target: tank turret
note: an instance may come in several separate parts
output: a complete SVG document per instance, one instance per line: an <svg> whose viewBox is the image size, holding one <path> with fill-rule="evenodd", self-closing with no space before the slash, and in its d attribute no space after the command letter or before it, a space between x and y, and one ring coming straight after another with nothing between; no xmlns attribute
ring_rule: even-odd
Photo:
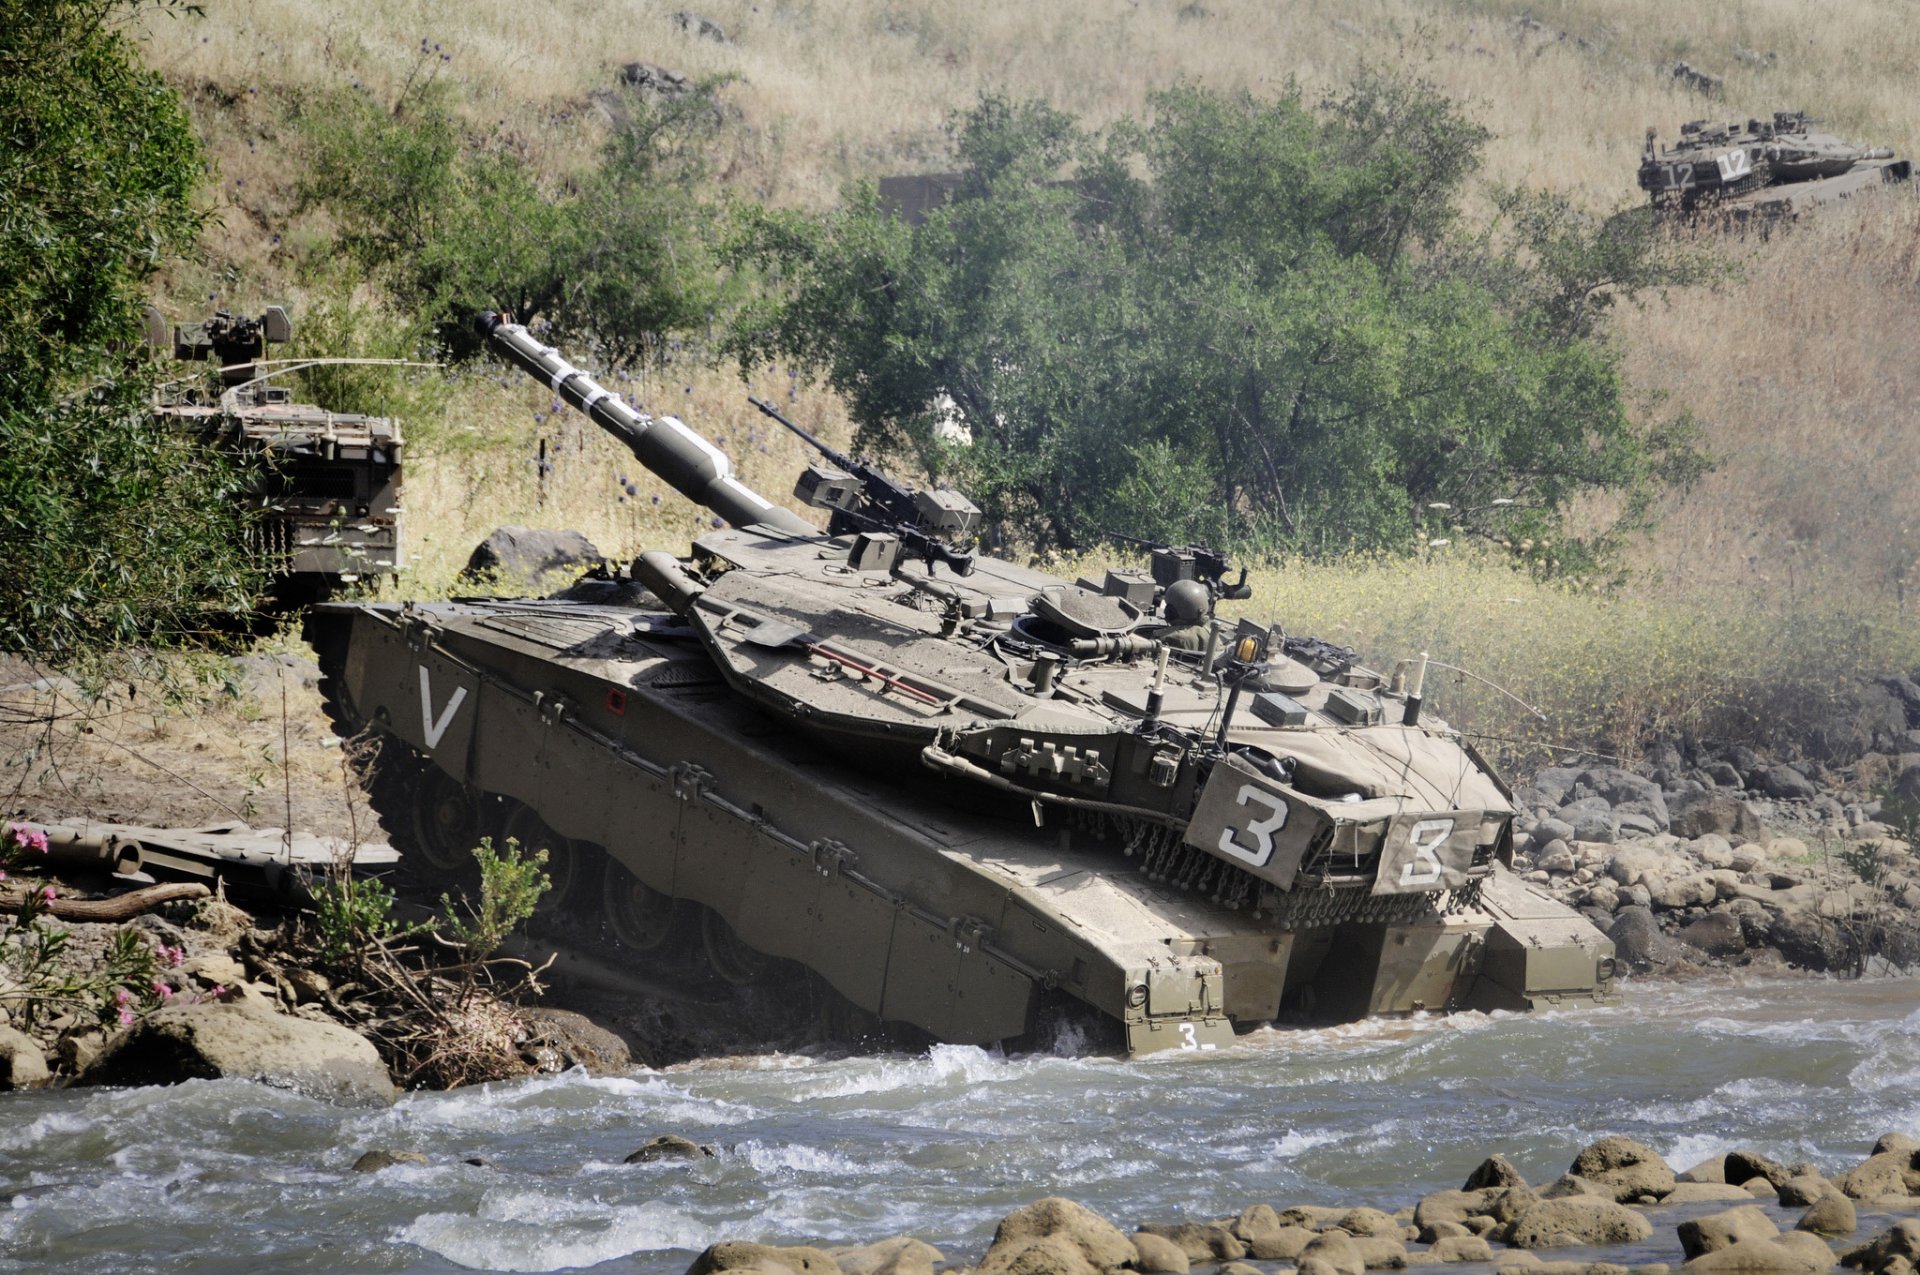
<svg viewBox="0 0 1920 1275"><path fill-rule="evenodd" d="M1681 126L1679 144L1669 148L1658 148L1655 129L1648 129L1637 181L1659 215L1689 215L1710 211L1737 222L1755 218L1772 220L1790 217L1812 206L1911 177L1911 161L1895 159L1892 149L1857 146L1815 129L1805 112L1777 112L1769 119L1752 118L1743 122L1691 121Z"/></svg>
<svg viewBox="0 0 1920 1275"><path fill-rule="evenodd" d="M148 308L146 342L185 362L212 362L216 369L211 387L199 376L166 382L155 405L156 416L195 432L248 467L254 479L245 496L251 515L248 531L271 570L274 601L295 606L328 596L343 583L391 576L400 569L402 431L392 419L329 411L318 405L299 402L275 379L317 362L391 362L386 360L268 360L269 348L291 340L292 322L284 307L270 306L257 318L220 310L203 322L169 328L157 310Z"/></svg>
<svg viewBox="0 0 1920 1275"><path fill-rule="evenodd" d="M1333 1019L1462 1007L1519 1009L1608 999L1614 949L1590 923L1512 875L1514 805L1503 783L1423 700L1420 663L1383 676L1339 647L1213 610L1253 592L1244 570L1229 584L1225 554L1195 546L1149 546L1152 570L1069 581L969 547L979 512L959 493L915 486L835 450L779 416L822 455L795 485L800 501L829 515L824 530L739 483L724 455L681 422L637 412L512 321L483 318L492 347L623 441L644 465L732 525L696 537L685 556L649 549L624 572L633 589L535 599L323 606L309 623L343 728L370 726L389 738L375 800L427 874L453 872L478 835L509 836L549 852L556 914L608 934L629 960L659 959L696 918L709 965L731 981L793 977L856 1012L966 1044L1025 1040L1063 1012L1123 1050L1212 1049L1280 1016Z"/></svg>

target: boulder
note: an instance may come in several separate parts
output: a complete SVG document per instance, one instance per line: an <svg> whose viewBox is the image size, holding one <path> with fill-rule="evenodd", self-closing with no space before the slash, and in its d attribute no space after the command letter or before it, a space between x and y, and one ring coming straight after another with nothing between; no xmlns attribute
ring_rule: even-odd
<svg viewBox="0 0 1920 1275"><path fill-rule="evenodd" d="M1245 1209L1230 1222L1225 1223L1233 1235L1244 1242L1248 1241L1259 1235L1277 1233L1284 1226L1276 1210L1266 1204L1256 1204Z"/></svg>
<svg viewBox="0 0 1920 1275"><path fill-rule="evenodd" d="M1691 853L1704 864L1711 868L1722 869L1732 867L1732 843L1725 837L1711 832L1693 839L1689 846Z"/></svg>
<svg viewBox="0 0 1920 1275"><path fill-rule="evenodd" d="M1726 1184L1727 1180L1725 1173L1725 1155L1715 1155L1676 1175L1676 1181L1684 1183Z"/></svg>
<svg viewBox="0 0 1920 1275"><path fill-rule="evenodd" d="M944 1254L933 1246L913 1237L901 1236L862 1246L837 1248L826 1250L844 1275L931 1275L936 1265L945 1262Z"/></svg>
<svg viewBox="0 0 1920 1275"><path fill-rule="evenodd" d="M44 1054L32 1038L12 1027L0 1026L0 1091L17 1090L42 1087L49 1083L51 1077Z"/></svg>
<svg viewBox="0 0 1920 1275"><path fill-rule="evenodd" d="M1492 1261L1493 1256L1491 1247L1485 1239L1477 1236L1453 1236L1440 1238L1433 1243L1428 1255L1431 1260L1443 1263L1467 1262L1474 1263L1487 1263Z"/></svg>
<svg viewBox="0 0 1920 1275"><path fill-rule="evenodd" d="M624 1159L623 1163L630 1164L649 1163L661 1161L693 1161L717 1157L714 1147L698 1144L682 1136L673 1134L660 1134L653 1137Z"/></svg>
<svg viewBox="0 0 1920 1275"><path fill-rule="evenodd" d="M1661 887L1653 896L1655 906L1669 911L1708 906L1718 899L1717 887L1711 878L1700 872L1674 876L1663 881ZM1653 888L1653 877L1646 880L1651 892Z"/></svg>
<svg viewBox="0 0 1920 1275"><path fill-rule="evenodd" d="M1042 1261L1065 1252L1078 1257L1082 1265L1102 1272L1125 1266L1138 1255L1132 1241L1112 1223L1079 1203L1059 1197L1048 1197L1004 1217L978 1269L983 1272L1007 1272L1011 1275L1037 1275ZM1044 1248L1024 1262L1019 1259L1026 1249L1038 1245Z"/></svg>
<svg viewBox="0 0 1920 1275"><path fill-rule="evenodd" d="M1808 1207L1825 1196L1838 1193L1831 1183L1817 1174L1792 1177L1777 1186L1776 1192L1779 1203L1787 1207Z"/></svg>
<svg viewBox="0 0 1920 1275"><path fill-rule="evenodd" d="M1737 845L1743 842L1766 842L1768 835L1758 816L1746 802L1723 793L1715 792L1693 797L1673 813L1670 828L1675 835L1688 838L1696 838L1709 833L1721 835Z"/></svg>
<svg viewBox="0 0 1920 1275"><path fill-rule="evenodd" d="M1191 1267L1190 1258L1181 1247L1165 1237L1143 1231L1130 1236L1138 1255L1133 1265L1135 1270L1152 1275L1187 1275Z"/></svg>
<svg viewBox="0 0 1920 1275"><path fill-rule="evenodd" d="M1579 1245L1596 1245L1638 1242L1652 1235L1652 1223L1628 1207L1599 1195L1575 1195L1554 1199L1539 1199L1505 1228L1502 1238L1512 1247L1525 1249Z"/></svg>
<svg viewBox="0 0 1920 1275"><path fill-rule="evenodd" d="M1642 883L1648 876L1661 874L1667 866L1667 857L1648 846L1631 845L1622 847L1614 853L1607 865L1607 875L1620 886L1627 887Z"/></svg>
<svg viewBox="0 0 1920 1275"><path fill-rule="evenodd" d="M1714 1272L1749 1272L1753 1275L1818 1275L1831 1270L1834 1264L1834 1254L1819 1237L1803 1232L1794 1232L1774 1238L1748 1239L1701 1255L1685 1263L1681 1271L1709 1275Z"/></svg>
<svg viewBox="0 0 1920 1275"><path fill-rule="evenodd" d="M1502 1193L1497 1187L1480 1189L1439 1191L1422 1198L1415 1207L1414 1224L1420 1231L1422 1237L1430 1240L1432 1235L1439 1233L1433 1229L1440 1224L1461 1224L1468 1217L1483 1214L1494 1197Z"/></svg>
<svg viewBox="0 0 1920 1275"><path fill-rule="evenodd" d="M1565 820L1555 817L1548 817L1540 820L1535 824L1533 831L1533 842L1536 847L1544 848L1556 840L1569 844L1574 838L1573 826Z"/></svg>
<svg viewBox="0 0 1920 1275"><path fill-rule="evenodd" d="M1900 1149L1877 1152L1861 1164L1833 1178L1833 1185L1847 1197L1857 1200L1873 1200L1890 1197L1920 1195L1920 1172L1915 1169L1916 1153Z"/></svg>
<svg viewBox="0 0 1920 1275"><path fill-rule="evenodd" d="M1811 1204L1795 1225L1795 1229L1827 1237L1835 1237L1852 1234L1857 1227L1857 1212L1853 1202L1837 1192L1829 1190Z"/></svg>
<svg viewBox="0 0 1920 1275"><path fill-rule="evenodd" d="M370 1173L401 1164L424 1165L428 1163L427 1157L420 1153L408 1151L393 1151L382 1149L373 1149L362 1154L351 1166L351 1171L359 1173Z"/></svg>
<svg viewBox="0 0 1920 1275"><path fill-rule="evenodd" d="M1484 1160L1468 1177L1463 1185L1463 1190L1470 1192L1494 1188L1503 1189L1526 1185L1524 1178L1505 1156L1497 1153Z"/></svg>
<svg viewBox="0 0 1920 1275"><path fill-rule="evenodd" d="M1895 1223L1889 1230L1868 1243L1847 1251L1841 1258L1842 1264L1870 1272L1888 1272L1895 1262L1905 1261L1909 1270L1920 1265L1920 1219L1908 1218Z"/></svg>
<svg viewBox="0 0 1920 1275"><path fill-rule="evenodd" d="M1609 931L1607 936L1615 943L1617 959L1631 969L1640 970L1671 964L1686 959L1692 950L1662 932L1649 906L1640 902L1621 906Z"/></svg>
<svg viewBox="0 0 1920 1275"><path fill-rule="evenodd" d="M1392 1216L1379 1209L1367 1207L1351 1209L1332 1224L1356 1237L1372 1237L1389 1236L1397 1239L1401 1235L1402 1225Z"/></svg>
<svg viewBox="0 0 1920 1275"><path fill-rule="evenodd" d="M581 1066L594 1075L622 1074L632 1066L630 1050L624 1039L577 1012L545 1006L522 1007L520 1013L531 1029L529 1045L549 1047L556 1051L565 1066Z"/></svg>
<svg viewBox="0 0 1920 1275"><path fill-rule="evenodd" d="M1739 955L1746 947L1743 928L1738 916L1726 911L1714 911L1683 926L1678 933L1679 940L1709 956L1724 959Z"/></svg>
<svg viewBox="0 0 1920 1275"><path fill-rule="evenodd" d="M1353 1244L1361 1256L1363 1267L1367 1270L1396 1270L1408 1266L1408 1257L1403 1241L1396 1236L1362 1236L1353 1238Z"/></svg>
<svg viewBox="0 0 1920 1275"><path fill-rule="evenodd" d="M1554 1199L1588 1195L1612 1199L1612 1190L1573 1173L1562 1175L1539 1192L1539 1198Z"/></svg>
<svg viewBox="0 0 1920 1275"><path fill-rule="evenodd" d="M1272 1232L1264 1232L1245 1240L1249 1257L1257 1261L1280 1262L1296 1262L1318 1233L1303 1226L1289 1225Z"/></svg>
<svg viewBox="0 0 1920 1275"><path fill-rule="evenodd" d="M190 1079L241 1078L299 1090L334 1102L391 1104L397 1091L371 1043L343 1026L275 1013L254 1003L203 1003L157 1009L118 1037L73 1082L80 1086L170 1084Z"/></svg>
<svg viewBox="0 0 1920 1275"><path fill-rule="evenodd" d="M1660 785L1652 779L1618 767L1596 767L1584 771L1577 782L1575 791L1587 790L1604 799L1618 811L1630 811L1644 814L1657 826L1655 831L1665 831L1669 823L1669 814Z"/></svg>
<svg viewBox="0 0 1920 1275"><path fill-rule="evenodd" d="M1788 764L1781 763L1763 767L1759 773L1759 788L1770 796L1786 800L1811 800L1819 794L1818 786L1798 769Z"/></svg>
<svg viewBox="0 0 1920 1275"><path fill-rule="evenodd" d="M1780 1235L1779 1229L1758 1205L1747 1205L1680 1222L1677 1231L1684 1255L1689 1259L1752 1239L1770 1239Z"/></svg>
<svg viewBox="0 0 1920 1275"><path fill-rule="evenodd" d="M598 549L579 531L540 529L509 525L497 528L473 550L461 574L465 580L491 584L545 588L564 583L580 573L580 569L604 560Z"/></svg>
<svg viewBox="0 0 1920 1275"><path fill-rule="evenodd" d="M1723 1170L1725 1180L1731 1183L1744 1184L1756 1177L1763 1178L1776 1190L1793 1176L1786 1166L1756 1151L1740 1149L1728 1153L1724 1159Z"/></svg>
<svg viewBox="0 0 1920 1275"><path fill-rule="evenodd" d="M1536 861L1538 868L1545 871L1564 875L1573 873L1578 866L1573 850L1565 841L1556 839L1547 843L1538 853Z"/></svg>
<svg viewBox="0 0 1920 1275"><path fill-rule="evenodd" d="M1362 1275L1367 1268L1364 1254L1354 1238L1339 1230L1331 1230L1316 1236L1301 1255L1301 1270L1305 1270L1307 1262L1319 1262L1341 1275Z"/></svg>
<svg viewBox="0 0 1920 1275"><path fill-rule="evenodd" d="M1245 1245L1228 1227L1217 1223L1184 1222L1171 1224L1150 1224L1140 1228L1142 1232L1163 1237L1182 1249L1190 1262L1237 1261L1248 1254Z"/></svg>
<svg viewBox="0 0 1920 1275"><path fill-rule="evenodd" d="M723 1241L711 1246L698 1256L688 1270L687 1275L712 1275L716 1272L752 1272L756 1275L840 1275L840 1270L832 1257L822 1250L803 1246L785 1248L739 1241Z"/></svg>
<svg viewBox="0 0 1920 1275"><path fill-rule="evenodd" d="M1891 1153L1904 1153L1913 1155L1920 1152L1920 1139L1898 1132L1888 1132L1880 1136L1871 1150L1870 1155L1877 1155Z"/></svg>

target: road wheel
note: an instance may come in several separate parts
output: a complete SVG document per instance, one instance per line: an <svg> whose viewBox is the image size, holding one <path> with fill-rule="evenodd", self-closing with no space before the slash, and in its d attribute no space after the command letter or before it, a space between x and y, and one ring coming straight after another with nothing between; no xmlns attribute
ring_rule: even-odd
<svg viewBox="0 0 1920 1275"><path fill-rule="evenodd" d="M747 986L760 980L771 966L771 958L747 945L718 913L708 909L702 913L702 940L709 965L723 980L736 986Z"/></svg>
<svg viewBox="0 0 1920 1275"><path fill-rule="evenodd" d="M618 860L609 855L604 869L602 908L609 932L625 948L642 954L664 950L679 937L683 929L683 908L675 899L650 888Z"/></svg>
<svg viewBox="0 0 1920 1275"><path fill-rule="evenodd" d="M478 798L471 788L430 764L421 775L412 811L412 837L414 848L431 872L455 877L473 868L472 852L483 832Z"/></svg>

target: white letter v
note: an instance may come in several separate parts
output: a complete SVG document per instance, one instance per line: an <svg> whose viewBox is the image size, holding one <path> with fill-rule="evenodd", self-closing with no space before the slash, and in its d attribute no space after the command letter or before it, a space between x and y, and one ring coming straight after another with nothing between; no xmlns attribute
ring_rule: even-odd
<svg viewBox="0 0 1920 1275"><path fill-rule="evenodd" d="M424 664L419 666L422 722L426 746L431 749L438 746L467 692L466 687L457 687L442 713L436 718L432 709L429 671Z"/></svg>

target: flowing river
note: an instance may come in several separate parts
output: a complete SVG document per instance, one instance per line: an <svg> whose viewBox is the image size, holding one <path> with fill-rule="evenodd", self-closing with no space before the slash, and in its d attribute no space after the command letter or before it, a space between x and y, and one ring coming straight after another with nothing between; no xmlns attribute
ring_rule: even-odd
<svg viewBox="0 0 1920 1275"><path fill-rule="evenodd" d="M1000 1216L1045 1194L1076 1198L1123 1225L1231 1215L1253 1202L1406 1205L1428 1190L1458 1185L1486 1154L1503 1151L1533 1183L1550 1182L1588 1141L1617 1132L1648 1142L1678 1168L1739 1146L1837 1171L1859 1161L1882 1131L1920 1132L1920 979L1632 985L1611 1010L1370 1022L1336 1029L1258 1032L1227 1051L1125 1060L999 1054L949 1046L918 1057L741 1057L598 1080L577 1074L404 1098L390 1110L345 1110L248 1083L221 1081L139 1090L23 1093L0 1097L0 1212L0 1271L384 1272L603 1269L679 1275L699 1250L722 1237L838 1245L912 1233L941 1247L952 1262L978 1260ZM622 1164L648 1136L677 1131L720 1150L700 1163ZM358 1175L348 1167L368 1148L421 1151L430 1162ZM1658 1226L1638 1260L1679 1260L1670 1225Z"/></svg>

